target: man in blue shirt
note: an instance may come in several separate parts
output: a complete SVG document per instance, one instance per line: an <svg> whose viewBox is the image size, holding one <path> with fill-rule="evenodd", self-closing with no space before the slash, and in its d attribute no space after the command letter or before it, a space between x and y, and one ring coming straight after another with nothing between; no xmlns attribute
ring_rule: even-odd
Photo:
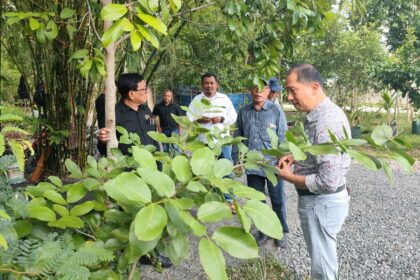
<svg viewBox="0 0 420 280"><path fill-rule="evenodd" d="M238 114L236 125L236 130L234 136L240 136L245 137L244 144L248 146L249 150L255 150L259 151L271 148L270 138L266 128L272 129L278 137L279 144L283 141L287 127L287 123L285 115L281 108L267 99L271 89L266 85L260 93L257 87L253 87L251 90L252 103L241 108ZM246 172L248 185L265 194L265 184L267 186L272 206L274 211L277 215L281 222L284 234L282 240L274 240L276 247L287 248L287 243L286 234L289 230L286 220L284 185L284 181L280 179L277 186L273 186L261 169L248 169ZM261 246L270 238L261 232L260 232L256 239L258 245ZM237 159L237 150L235 147L234 152L234 159Z"/></svg>

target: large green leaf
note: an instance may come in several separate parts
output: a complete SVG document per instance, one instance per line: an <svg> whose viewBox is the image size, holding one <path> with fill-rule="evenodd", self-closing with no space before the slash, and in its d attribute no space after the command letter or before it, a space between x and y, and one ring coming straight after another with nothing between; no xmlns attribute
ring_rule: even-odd
<svg viewBox="0 0 420 280"><path fill-rule="evenodd" d="M199 245L199 251L200 261L205 271L211 280L228 280L225 266L225 260L223 255L220 249L211 241L205 238L201 238Z"/></svg>
<svg viewBox="0 0 420 280"><path fill-rule="evenodd" d="M49 176L48 179L56 186L60 188L61 186L62 188L62 183L61 179L56 176Z"/></svg>
<svg viewBox="0 0 420 280"><path fill-rule="evenodd" d="M140 167L146 168L147 167L148 167L154 170L157 170L157 166L156 161L153 156L148 150L135 146L132 147L133 155L133 156L136 162L139 163Z"/></svg>
<svg viewBox="0 0 420 280"><path fill-rule="evenodd" d="M232 173L234 167L231 161L223 158L216 161L213 167L213 174L218 178L222 178Z"/></svg>
<svg viewBox="0 0 420 280"><path fill-rule="evenodd" d="M179 181L184 183L189 181L192 177L192 174L188 159L184 156L177 156L172 160L172 164L171 164L173 172L174 172L176 177Z"/></svg>
<svg viewBox="0 0 420 280"><path fill-rule="evenodd" d="M203 184L198 181L190 181L187 186L187 190L191 191L192 192L207 192L207 190Z"/></svg>
<svg viewBox="0 0 420 280"><path fill-rule="evenodd" d="M393 173L392 169L389 164L388 160L384 159L381 159L382 166L387 176L389 181L392 181L393 179Z"/></svg>
<svg viewBox="0 0 420 280"><path fill-rule="evenodd" d="M182 5L182 1L180 0L169 0L169 2L174 14L176 14L178 12Z"/></svg>
<svg viewBox="0 0 420 280"><path fill-rule="evenodd" d="M142 39L139 32L137 31L132 31L130 34L130 40L132 47L133 51L137 51L139 49L141 45Z"/></svg>
<svg viewBox="0 0 420 280"><path fill-rule="evenodd" d="M88 213L94 208L95 204L95 202L93 201L87 201L83 203L75 206L70 210L70 215L75 216L80 216Z"/></svg>
<svg viewBox="0 0 420 280"><path fill-rule="evenodd" d="M72 216L64 216L55 222L52 222L51 225L56 226L62 228L81 228L84 226L84 222L80 218Z"/></svg>
<svg viewBox="0 0 420 280"><path fill-rule="evenodd" d="M142 26L137 24L137 26L136 24L137 29L145 39L151 43L154 47L158 49L160 44L158 39L154 33L148 29Z"/></svg>
<svg viewBox="0 0 420 280"><path fill-rule="evenodd" d="M30 221L24 220L17 220L14 224L13 226L17 234L19 239L24 237L28 235L32 232L32 224Z"/></svg>
<svg viewBox="0 0 420 280"><path fill-rule="evenodd" d="M103 43L104 47L106 47L111 44L111 43L116 41L121 37L124 32L122 23L124 22L121 20L117 20L119 21L114 22L112 26L104 32L104 33L101 38L101 42ZM120 141L121 143L121 138Z"/></svg>
<svg viewBox="0 0 420 280"><path fill-rule="evenodd" d="M238 198L243 198L260 200L264 200L266 199L265 194L250 187L244 186L235 186L233 189L233 191L234 195Z"/></svg>
<svg viewBox="0 0 420 280"><path fill-rule="evenodd" d="M140 202L144 204L151 202L151 192L145 181L138 177L135 173L130 173L126 172L122 173L115 178L116 185L117 185L124 196L129 200L136 201Z"/></svg>
<svg viewBox="0 0 420 280"><path fill-rule="evenodd" d="M69 203L73 203L78 201L86 195L87 191L83 184L81 183L77 183L70 187L67 193L67 202Z"/></svg>
<svg viewBox="0 0 420 280"><path fill-rule="evenodd" d="M382 145L386 143L390 140L392 139L392 128L389 126L385 125L381 125L375 127L372 132L371 137L375 144L380 145Z"/></svg>
<svg viewBox="0 0 420 280"><path fill-rule="evenodd" d="M71 177L76 178L82 178L82 174L80 169L72 160L68 159L66 159L65 162L66 169L71 173Z"/></svg>
<svg viewBox="0 0 420 280"><path fill-rule="evenodd" d="M49 208L45 206L35 205L29 207L29 216L32 218L37 219L43 221L48 221L46 222L55 221L56 219L56 215L54 211L53 211Z"/></svg>
<svg viewBox="0 0 420 280"><path fill-rule="evenodd" d="M258 257L258 247L256 242L254 238L251 234L246 232L242 229L237 227L225 226L217 229L213 234L212 239L222 248L227 252L234 257L239 258L245 259Z"/></svg>
<svg viewBox="0 0 420 280"><path fill-rule="evenodd" d="M181 233L182 234L177 234L176 236L172 237L169 243L166 247L166 250L168 254L171 259L175 264L175 265L179 265L180 261L186 259L188 256L189 243L188 238L187 236Z"/></svg>
<svg viewBox="0 0 420 280"><path fill-rule="evenodd" d="M200 221L205 222L213 222L221 220L225 218L231 218L232 216L230 208L226 203L223 203L215 201L211 201L204 204L200 206L197 213L197 217Z"/></svg>
<svg viewBox="0 0 420 280"><path fill-rule="evenodd" d="M4 247L3 248L5 251L8 250L8 244L6 240L2 234L0 234L0 247Z"/></svg>
<svg viewBox="0 0 420 280"><path fill-rule="evenodd" d="M32 31L39 29L41 25L39 21L36 19L31 17L30 19L29 17L29 23L31 30L34 30Z"/></svg>
<svg viewBox="0 0 420 280"><path fill-rule="evenodd" d="M66 203L65 199L57 192L54 190L48 190L43 193L43 196L51 201L52 201L58 204L65 205Z"/></svg>
<svg viewBox="0 0 420 280"><path fill-rule="evenodd" d="M245 212L241 207L237 201L234 201L235 208L237 212L237 216L243 228L246 232L249 232L251 227L252 222L250 218L247 216Z"/></svg>
<svg viewBox="0 0 420 280"><path fill-rule="evenodd" d="M279 220L277 216L271 208L266 204L260 201L254 200L248 200L244 205L244 209L246 213L253 221L255 225L260 231L269 236L273 238L280 239L282 238L282 227Z"/></svg>
<svg viewBox="0 0 420 280"><path fill-rule="evenodd" d="M61 205L57 204L53 204L52 209L56 212L61 216L65 216L69 215L69 210L65 207Z"/></svg>
<svg viewBox="0 0 420 280"><path fill-rule="evenodd" d="M149 252L155 248L159 241L161 236L159 236L153 240L149 241L145 241L139 240L138 239L135 233L135 222L134 220L131 224L129 232L129 240L128 255L128 259L129 263L132 263L138 260L138 257L142 256Z"/></svg>
<svg viewBox="0 0 420 280"><path fill-rule="evenodd" d="M203 147L198 149L193 152L190 163L194 174L199 176L202 175L207 175L211 169L215 161L215 157L213 151L211 150L207 147Z"/></svg>
<svg viewBox="0 0 420 280"><path fill-rule="evenodd" d="M62 19L66 19L72 17L75 13L76 11L72 9L65 7L67 8L65 8L61 11L60 16Z"/></svg>
<svg viewBox="0 0 420 280"><path fill-rule="evenodd" d="M156 170L153 170L149 168L138 168L137 171L139 175L143 178L146 183L150 185L155 189L159 196L161 196L170 197L175 194L175 185L172 179L167 175L163 173Z"/></svg>
<svg viewBox="0 0 420 280"><path fill-rule="evenodd" d="M337 154L338 152L336 148L333 144L327 143L323 143L325 144L311 145L304 147L301 148L303 152L307 152L315 156L317 155L330 154Z"/></svg>
<svg viewBox="0 0 420 280"><path fill-rule="evenodd" d="M167 35L167 28L165 24L159 19L144 13L139 13L138 16L141 20L156 30L164 35Z"/></svg>
<svg viewBox="0 0 420 280"><path fill-rule="evenodd" d="M127 13L128 9L122 4L112 4L112 3L107 5L101 10L100 14L100 18L103 20L113 21L118 19L125 15Z"/></svg>
<svg viewBox="0 0 420 280"><path fill-rule="evenodd" d="M198 236L202 236L206 234L206 227L205 227L198 222L189 212L185 211L179 211L178 213L180 218L184 221L183 222L189 226L193 232L194 235Z"/></svg>
<svg viewBox="0 0 420 280"><path fill-rule="evenodd" d="M370 156L366 154L352 149L348 149L347 152L349 156L350 156L358 162L369 169L376 171L381 167L378 167L374 159L370 157Z"/></svg>
<svg viewBox="0 0 420 280"><path fill-rule="evenodd" d="M162 232L168 221L168 217L165 210L161 205L151 204L141 209L136 215L135 220L135 233L138 239L145 241L150 241L155 239L160 236Z"/></svg>
<svg viewBox="0 0 420 280"><path fill-rule="evenodd" d="M294 143L290 142L288 144L290 150L293 155L294 159L299 161L304 160L306 160L307 157L305 153L297 146Z"/></svg>
<svg viewBox="0 0 420 280"><path fill-rule="evenodd" d="M413 166L414 162L414 159L409 155L403 151L397 148L391 148L392 152L391 157L392 159L398 162L398 163L405 171L410 172L414 172Z"/></svg>
<svg viewBox="0 0 420 280"><path fill-rule="evenodd" d="M272 129L268 127L267 128L266 130L269 136L270 140L270 144L272 149L276 149L278 146L278 140L279 140L278 136L273 129Z"/></svg>

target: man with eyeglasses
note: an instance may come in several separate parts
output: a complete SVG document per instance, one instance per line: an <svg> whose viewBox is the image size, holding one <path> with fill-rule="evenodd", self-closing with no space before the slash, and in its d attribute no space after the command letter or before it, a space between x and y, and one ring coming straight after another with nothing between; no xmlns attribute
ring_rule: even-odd
<svg viewBox="0 0 420 280"><path fill-rule="evenodd" d="M116 82L118 91L121 95L120 101L116 105L115 109L116 119L116 126L120 126L126 129L130 133L136 133L140 138L141 144L146 145L150 144L155 145L159 149L159 144L147 135L148 131L156 131L156 129L152 113L146 103L147 101L147 88L146 83L142 75L135 73L127 73L120 76ZM101 128L99 131L98 138L100 142L105 143L108 139L109 128ZM128 149L132 146L129 144L125 144L119 143L118 147L125 155L129 154ZM118 140L121 135L117 132L117 136Z"/></svg>

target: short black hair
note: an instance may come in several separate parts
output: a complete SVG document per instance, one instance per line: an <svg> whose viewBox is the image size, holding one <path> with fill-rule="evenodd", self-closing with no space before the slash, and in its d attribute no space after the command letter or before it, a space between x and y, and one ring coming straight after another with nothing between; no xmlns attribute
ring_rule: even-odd
<svg viewBox="0 0 420 280"><path fill-rule="evenodd" d="M201 80L202 84L205 78L214 77L217 83L218 83L218 79L216 75L216 74L210 72L206 72L208 73L203 74L201 78Z"/></svg>
<svg viewBox="0 0 420 280"><path fill-rule="evenodd" d="M297 81L301 83L307 84L312 82L316 82L319 83L323 88L323 81L321 76L318 70L312 64L306 63L300 63L292 66L286 73L286 77L293 73L297 73Z"/></svg>
<svg viewBox="0 0 420 280"><path fill-rule="evenodd" d="M144 78L141 74L135 73L126 73L119 76L117 82L116 80L116 85L120 94L121 94L122 98L127 98L128 94L131 90L137 90L137 87L138 83L144 80Z"/></svg>

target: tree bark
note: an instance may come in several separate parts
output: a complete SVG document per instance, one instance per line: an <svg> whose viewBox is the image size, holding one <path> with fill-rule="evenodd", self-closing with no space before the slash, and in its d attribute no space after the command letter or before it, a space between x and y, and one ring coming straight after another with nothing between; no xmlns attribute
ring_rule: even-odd
<svg viewBox="0 0 420 280"><path fill-rule="evenodd" d="M116 45L114 42L106 47L105 58L106 73L105 86L105 126L110 129L109 138L107 145L107 154L109 158L111 155L111 148L118 148L118 142L116 137L115 122L116 87L115 82L115 59ZM104 33L112 26L113 21L104 21ZM112 0L101 0L103 6L107 5L112 3Z"/></svg>

